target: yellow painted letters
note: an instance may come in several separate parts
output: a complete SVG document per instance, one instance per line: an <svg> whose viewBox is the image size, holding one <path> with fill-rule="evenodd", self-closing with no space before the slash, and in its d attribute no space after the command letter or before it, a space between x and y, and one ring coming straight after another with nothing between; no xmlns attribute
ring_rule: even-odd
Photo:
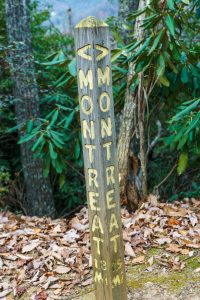
<svg viewBox="0 0 200 300"><path fill-rule="evenodd" d="M99 216L98 215L94 215L92 223L92 232L95 232L96 230L100 231L101 234L105 234L104 233L101 221Z"/></svg>
<svg viewBox="0 0 200 300"><path fill-rule="evenodd" d="M97 72L98 74L98 85L100 88L102 84L107 84L109 87L110 83L110 69L107 65L104 72L103 71L101 68L98 68Z"/></svg>
<svg viewBox="0 0 200 300"><path fill-rule="evenodd" d="M114 173L115 169L114 166L110 166L106 168L106 176L107 186L111 185L115 183L115 175L114 177L115 173L114 175L115 171Z"/></svg>
<svg viewBox="0 0 200 300"><path fill-rule="evenodd" d="M110 109L110 98L107 92L103 92L100 96L99 98L99 102L100 108L102 112L108 112Z"/></svg>
<svg viewBox="0 0 200 300"><path fill-rule="evenodd" d="M115 208L116 207L116 203L114 201L114 189L107 191L106 195L107 207L109 209Z"/></svg>
<svg viewBox="0 0 200 300"><path fill-rule="evenodd" d="M114 251L116 254L118 249L117 244L117 240L119 237L119 235L116 235L112 237L111 236L110 241L114 243Z"/></svg>
<svg viewBox="0 0 200 300"><path fill-rule="evenodd" d="M94 140L95 136L94 129L94 121L90 121L90 125L89 126L87 120L83 120L82 123L83 136L86 140L88 136L90 139Z"/></svg>
<svg viewBox="0 0 200 300"><path fill-rule="evenodd" d="M81 98L80 105L80 106L82 110L86 115L90 115L92 113L93 109L93 103L91 97L87 96L89 95L85 95Z"/></svg>
<svg viewBox="0 0 200 300"><path fill-rule="evenodd" d="M93 151L94 150L97 148L93 145L87 144L86 143L85 148L88 149L89 159L90 163L93 163L94 160Z"/></svg>
<svg viewBox="0 0 200 300"><path fill-rule="evenodd" d="M109 161L111 158L111 148L110 150L112 143L113 142L108 142L104 144L103 143L103 148L106 148L106 159Z"/></svg>
<svg viewBox="0 0 200 300"><path fill-rule="evenodd" d="M113 212L111 215L110 224L110 229L109 227L110 234L113 230L114 229L119 229L119 226L117 222L116 216Z"/></svg>
<svg viewBox="0 0 200 300"><path fill-rule="evenodd" d="M104 240L102 239L97 237L93 237L93 242L94 240L97 244L97 254L100 255L101 254L100 249L100 242L102 242L103 244Z"/></svg>
<svg viewBox="0 0 200 300"><path fill-rule="evenodd" d="M97 199L94 199L99 197L99 193L91 192L91 190L88 194L89 203L91 210L96 211L100 211L100 207L97 206Z"/></svg>
<svg viewBox="0 0 200 300"><path fill-rule="evenodd" d="M102 283L101 282L103 283L103 279L102 274L101 272L95 271L94 280L94 282Z"/></svg>
<svg viewBox="0 0 200 300"><path fill-rule="evenodd" d="M85 76L82 69L80 69L79 72L79 80L80 88L83 89L85 85L86 88L89 84L89 89L92 90L93 90L93 76L92 71L90 68Z"/></svg>
<svg viewBox="0 0 200 300"><path fill-rule="evenodd" d="M107 136L109 136L109 138L112 134L112 124L110 116L108 119L107 117L107 122L105 119L101 119L101 137L103 138Z"/></svg>
<svg viewBox="0 0 200 300"><path fill-rule="evenodd" d="M98 183L97 178L98 174L96 169L88 169L89 187L90 185L90 187L93 186L95 187L98 188Z"/></svg>
<svg viewBox="0 0 200 300"><path fill-rule="evenodd" d="M113 277L113 282L112 280L113 286L121 285L120 284L122 283L119 275L115 275L117 276Z"/></svg>

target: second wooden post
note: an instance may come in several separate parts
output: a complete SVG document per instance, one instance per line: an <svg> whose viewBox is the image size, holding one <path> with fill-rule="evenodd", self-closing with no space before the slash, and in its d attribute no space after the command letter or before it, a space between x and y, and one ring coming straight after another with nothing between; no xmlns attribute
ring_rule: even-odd
<svg viewBox="0 0 200 300"><path fill-rule="evenodd" d="M108 25L93 17L88 17L79 23L76 27L76 37L77 69L79 90L80 110L82 133L84 159L87 193L89 216L94 280L96 296L96 300L126 300L126 286L124 262L124 249L122 235L119 194L118 172L116 156L116 142L113 101L112 92L112 82L110 56L110 37Z"/></svg>

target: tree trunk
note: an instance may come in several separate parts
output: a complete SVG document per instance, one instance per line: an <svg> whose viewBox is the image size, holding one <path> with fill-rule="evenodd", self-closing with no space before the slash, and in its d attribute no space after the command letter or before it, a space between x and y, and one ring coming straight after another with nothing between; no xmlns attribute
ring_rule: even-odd
<svg viewBox="0 0 200 300"><path fill-rule="evenodd" d="M141 80L139 80L139 87L133 92L131 92L130 86L132 82L132 78L134 74L134 64L130 63L129 67L129 71L127 81L127 86L125 98L125 102L123 112L118 142L118 159L119 167L120 189L120 195L123 203L127 203L131 209L135 209L138 205L140 200L140 192L139 194L140 187L138 187L136 179L136 175L138 170L138 164L136 156L130 152L130 143L134 133L141 137L143 137L140 141L140 149L142 154L142 158L140 157L142 168L142 175L145 181L146 179L146 165L143 164L145 158L144 153L144 97L143 90L141 86ZM140 41L143 37L143 32L140 26L145 16L143 14L136 18L135 27L135 38ZM143 9L147 4L148 0L140 0L139 9ZM143 180L142 189L147 190L146 184ZM143 78L141 74L139 79ZM139 124L139 130L137 129Z"/></svg>
<svg viewBox="0 0 200 300"><path fill-rule="evenodd" d="M11 75L14 87L15 104L16 120L18 125L23 125L21 129L19 129L19 136L23 137L25 133L26 122L31 119L37 120L39 116L39 103L38 88L35 75L34 66L34 60L32 54L31 39L30 22L28 12L28 8L29 0L6 0L6 18L8 38L9 48L8 60L10 65ZM29 215L45 216L43 215L54 216L55 214L55 209L51 186L49 179L43 177L43 172L42 161L37 158L35 160L31 149L31 142L21 144L21 160L26 190L26 201L22 204L26 213Z"/></svg>
<svg viewBox="0 0 200 300"><path fill-rule="evenodd" d="M70 8L68 9L67 10L67 32L72 38L74 35L73 25L72 18L72 9Z"/></svg>
<svg viewBox="0 0 200 300"><path fill-rule="evenodd" d="M129 39L128 36L129 33L128 30L122 25L127 23L126 20L129 14L132 13L138 9L139 0L119 0L119 12L118 10L119 25L121 28L121 35L125 43L127 43Z"/></svg>

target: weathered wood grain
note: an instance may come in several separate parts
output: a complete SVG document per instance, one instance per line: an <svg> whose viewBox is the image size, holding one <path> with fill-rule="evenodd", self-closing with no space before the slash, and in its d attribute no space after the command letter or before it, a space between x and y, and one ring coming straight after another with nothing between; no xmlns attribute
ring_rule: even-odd
<svg viewBox="0 0 200 300"><path fill-rule="evenodd" d="M97 300L126 300L126 286L124 262L124 249L122 235L119 195L118 170L116 156L116 139L114 117L114 111L112 91L112 81L110 57L110 35L108 26L104 23L92 17L89 17L81 22L76 26L76 39L77 67L82 135L87 193L90 226L94 279Z"/></svg>

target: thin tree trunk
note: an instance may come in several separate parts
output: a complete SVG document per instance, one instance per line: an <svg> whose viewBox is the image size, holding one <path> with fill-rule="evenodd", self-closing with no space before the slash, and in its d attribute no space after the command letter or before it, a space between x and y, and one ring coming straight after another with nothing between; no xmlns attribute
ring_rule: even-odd
<svg viewBox="0 0 200 300"><path fill-rule="evenodd" d="M35 75L34 66L34 60L32 55L30 23L28 12L28 8L29 0L6 0L6 18L8 38L9 48L9 53L8 57L10 66L12 80L14 87L15 104L16 120L18 125L23 124L22 128L19 131L19 136L23 137L25 133L25 124L29 119L37 120L39 116L39 103L38 88ZM37 158L35 160L31 149L31 142L21 144L21 160L26 190L26 201L23 205L26 213L29 215L45 216L43 215L55 216L55 211L54 202L50 182L48 178L44 178L43 175L42 161Z"/></svg>
<svg viewBox="0 0 200 300"><path fill-rule="evenodd" d="M145 145L145 111L146 101L144 92L143 87L144 89L143 79L144 81L143 75L141 72L139 75L138 98L139 100L138 103L138 126L139 132L140 152L141 172L141 187L140 192L141 196L146 196L147 194L147 161Z"/></svg>
<svg viewBox="0 0 200 300"><path fill-rule="evenodd" d="M138 104L141 107L140 101L144 102L144 96L138 88L132 93L130 87L131 86L132 78L135 72L133 63L130 63L129 67L129 71L127 81L127 86L124 106L123 113L118 142L118 160L119 166L120 188L120 193L123 203L128 203L131 209L135 209L138 205L140 200L140 197L138 189L136 185L135 176L138 170L134 170L131 174L130 159L130 144L133 134L133 130L137 131L138 121L140 121L139 132L138 134L143 134L143 141L140 145L140 150L144 148L144 129L143 125L144 117L138 116L137 112ZM143 37L143 32L140 26L145 16L142 14L136 19L135 26L135 38L140 41ZM148 0L140 0L139 9L143 9L147 4ZM137 166L137 160L136 156L132 152L132 162L134 166ZM142 170L145 171L144 165ZM146 189L144 184L144 188Z"/></svg>
<svg viewBox="0 0 200 300"><path fill-rule="evenodd" d="M139 0L119 0L119 11L118 9L119 26L121 27L120 32L123 39L126 44L130 38L128 36L129 32L123 25L123 24L127 24L126 20L129 14L132 13L138 9Z"/></svg>
<svg viewBox="0 0 200 300"><path fill-rule="evenodd" d="M74 36L73 24L72 19L72 9L70 8L68 9L67 10L67 27L68 25L67 29L67 33L72 37Z"/></svg>

